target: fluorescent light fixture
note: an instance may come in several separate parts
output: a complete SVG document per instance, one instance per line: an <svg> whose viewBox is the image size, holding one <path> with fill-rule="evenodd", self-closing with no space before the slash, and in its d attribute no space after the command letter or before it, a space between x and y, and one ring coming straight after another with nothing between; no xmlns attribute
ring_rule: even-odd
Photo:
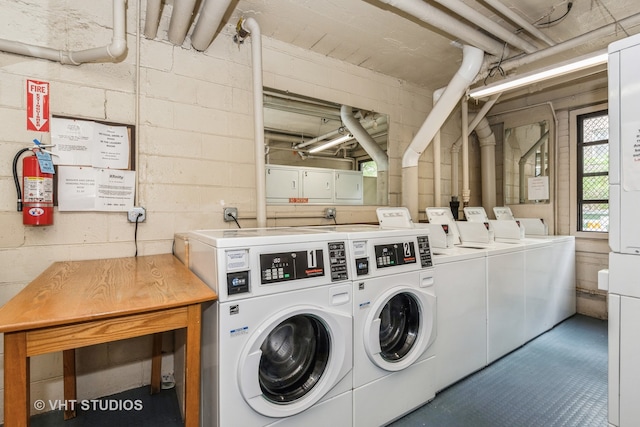
<svg viewBox="0 0 640 427"><path fill-rule="evenodd" d="M349 134L347 134L334 139L329 141L322 145L313 148L309 150L309 153L316 153L335 146L347 141L351 139L353 139L353 135Z"/></svg>
<svg viewBox="0 0 640 427"><path fill-rule="evenodd" d="M534 83L586 69L599 65L607 63L608 57L608 52L604 50L587 55L565 62L558 64L558 65L518 76L511 79L475 89L470 91L469 96L476 99L483 98L499 93L529 85Z"/></svg>

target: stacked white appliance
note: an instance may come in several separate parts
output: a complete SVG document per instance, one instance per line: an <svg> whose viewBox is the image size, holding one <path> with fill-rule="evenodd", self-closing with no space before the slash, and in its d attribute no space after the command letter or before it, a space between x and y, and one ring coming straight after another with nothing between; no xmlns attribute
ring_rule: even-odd
<svg viewBox="0 0 640 427"><path fill-rule="evenodd" d="M402 416L434 398L436 390L436 367L434 345L437 333L437 307L434 280L434 271L427 229L408 229L394 230L356 226L337 229L347 232L349 237L350 268L353 275L354 329L353 404L353 425L366 427L386 424Z"/></svg>
<svg viewBox="0 0 640 427"><path fill-rule="evenodd" d="M353 301L345 234L296 228L203 230L188 233L190 251L189 268L218 293L218 301L203 311L202 360L201 426L241 426L245 427L282 426L352 426Z"/></svg>
<svg viewBox="0 0 640 427"><path fill-rule="evenodd" d="M640 68L640 34L610 44L609 49L609 150L610 168L609 172L610 192L609 196L610 218L609 244L612 251L609 257L609 278L608 282L609 298L609 382L608 386L609 400L608 420L610 425L624 427L638 425L640 418L640 395L637 390L640 379L640 340L638 336L640 329L640 223L638 216L640 205L640 79L638 72Z"/></svg>

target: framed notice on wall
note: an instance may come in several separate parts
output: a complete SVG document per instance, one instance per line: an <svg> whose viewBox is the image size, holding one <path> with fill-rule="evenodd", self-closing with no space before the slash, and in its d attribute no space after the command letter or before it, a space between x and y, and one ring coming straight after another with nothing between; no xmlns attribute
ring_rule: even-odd
<svg viewBox="0 0 640 427"><path fill-rule="evenodd" d="M134 205L136 172L133 168L132 130L131 126L68 118L54 117L51 123L51 137L53 160L58 169L58 207L60 211L128 211Z"/></svg>

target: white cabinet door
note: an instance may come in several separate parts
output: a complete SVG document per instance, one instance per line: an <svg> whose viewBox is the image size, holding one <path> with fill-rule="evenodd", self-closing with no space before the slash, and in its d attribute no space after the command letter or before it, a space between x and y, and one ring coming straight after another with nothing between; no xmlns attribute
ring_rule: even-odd
<svg viewBox="0 0 640 427"><path fill-rule="evenodd" d="M336 179L335 182L335 197L337 203L346 204L363 204L363 180L362 173L357 171L336 171L335 174Z"/></svg>
<svg viewBox="0 0 640 427"><path fill-rule="evenodd" d="M314 170L310 169L301 171L302 179L302 197L308 199L308 203L333 203L334 178L334 174L332 170Z"/></svg>
<svg viewBox="0 0 640 427"><path fill-rule="evenodd" d="M268 203L289 203L291 198L299 198L300 196L299 184L300 182L298 169L283 167L268 166L266 169L266 198Z"/></svg>

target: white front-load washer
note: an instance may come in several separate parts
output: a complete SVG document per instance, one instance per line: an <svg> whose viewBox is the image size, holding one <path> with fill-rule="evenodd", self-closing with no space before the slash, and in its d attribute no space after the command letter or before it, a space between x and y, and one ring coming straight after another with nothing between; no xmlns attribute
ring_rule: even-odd
<svg viewBox="0 0 640 427"><path fill-rule="evenodd" d="M291 228L281 229L202 230L189 233L189 267L218 293L218 301L203 311L201 426L241 426L245 427L280 426L350 426L352 422L352 305L352 286L346 252L346 241L343 235Z"/></svg>
<svg viewBox="0 0 640 427"><path fill-rule="evenodd" d="M349 255L353 274L354 330L353 399L354 411L353 426L378 426L391 422L432 399L436 391L435 355L433 344L436 338L437 307L434 280L434 272L427 229L411 229L393 230L384 229L369 232L365 231L349 233Z"/></svg>

